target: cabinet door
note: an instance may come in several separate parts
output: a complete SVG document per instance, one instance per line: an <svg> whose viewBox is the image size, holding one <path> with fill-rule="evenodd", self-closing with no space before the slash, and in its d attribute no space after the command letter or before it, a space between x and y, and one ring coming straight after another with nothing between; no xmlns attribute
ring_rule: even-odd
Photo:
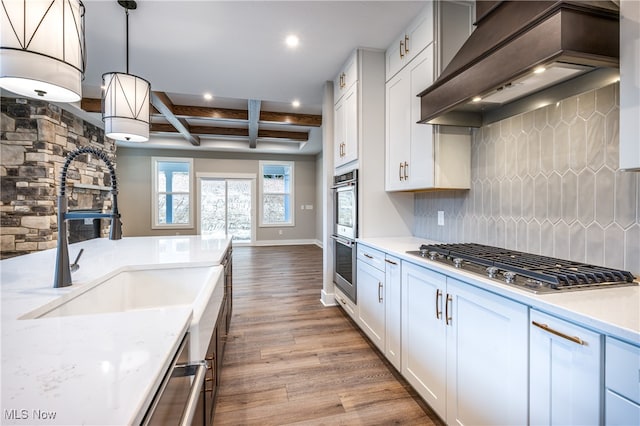
<svg viewBox="0 0 640 426"><path fill-rule="evenodd" d="M420 99L416 95L431 84L433 77L433 44L421 53L386 84L386 187L386 191L425 189L434 187L434 166L433 129L431 125L419 124L420 116Z"/></svg>
<svg viewBox="0 0 640 426"><path fill-rule="evenodd" d="M334 80L334 103L337 103L358 79L357 72L358 72L357 65L357 51L355 51L348 59L338 75Z"/></svg>
<svg viewBox="0 0 640 426"><path fill-rule="evenodd" d="M619 426L640 425L640 405L637 404L607 389L605 397L606 412L605 419L605 425L610 426Z"/></svg>
<svg viewBox="0 0 640 426"><path fill-rule="evenodd" d="M345 131L345 143L344 154L342 158L342 165L357 160L358 156L358 84L356 81L344 96L345 119L344 123Z"/></svg>
<svg viewBox="0 0 640 426"><path fill-rule="evenodd" d="M398 371L401 371L401 272L400 259L387 255L385 258L385 298L385 316L386 320L385 335L385 354L387 358Z"/></svg>
<svg viewBox="0 0 640 426"><path fill-rule="evenodd" d="M535 425L564 425L568 424L595 425L602 423L601 407L602 391L602 344L600 335L573 324L532 309L531 313L530 342L530 424Z"/></svg>
<svg viewBox="0 0 640 426"><path fill-rule="evenodd" d="M417 95L432 83L434 62L433 55L433 45L431 45L407 65L407 73L410 83L410 89L408 101L410 108L410 115L408 125L410 129L410 150L408 163L405 167L405 174L407 178L408 189L434 188L434 160L433 129L431 125L417 123L421 119L420 108L421 110L420 99Z"/></svg>
<svg viewBox="0 0 640 426"><path fill-rule="evenodd" d="M433 3L429 0L419 16L415 18L407 28L396 39L387 49L385 54L386 62L386 80L390 79L427 46L434 39L433 23L434 19L433 10Z"/></svg>
<svg viewBox="0 0 640 426"><path fill-rule="evenodd" d="M402 311L402 335L401 339L402 355L402 373L405 378L440 417L446 418L446 395L447 379L446 328L444 318L444 294L446 287L446 277L423 267L403 261L401 267L402 285L401 289Z"/></svg>
<svg viewBox="0 0 640 426"><path fill-rule="evenodd" d="M528 307L451 278L447 278L447 291L445 310L445 320L448 324L447 331L447 423L465 425L527 425L528 341Z"/></svg>
<svg viewBox="0 0 640 426"><path fill-rule="evenodd" d="M344 99L343 99L337 103L334 108L334 164L336 168L343 163L345 139L345 108Z"/></svg>
<svg viewBox="0 0 640 426"><path fill-rule="evenodd" d="M362 261L357 261L357 272L356 277L357 281L358 301L358 318L361 328L379 349L384 352L385 344L385 303L384 286L385 276L384 272Z"/></svg>
<svg viewBox="0 0 640 426"><path fill-rule="evenodd" d="M410 123L411 117L410 82L407 71L403 70L386 83L386 102L385 106L386 124L386 136L385 140L386 154L385 162L386 176L386 191L404 190L405 179L404 164L409 161L411 129Z"/></svg>

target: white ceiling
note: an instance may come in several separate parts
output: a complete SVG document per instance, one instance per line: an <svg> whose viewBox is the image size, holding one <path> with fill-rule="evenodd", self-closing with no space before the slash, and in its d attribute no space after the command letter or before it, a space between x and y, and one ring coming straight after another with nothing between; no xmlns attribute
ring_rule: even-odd
<svg viewBox="0 0 640 426"><path fill-rule="evenodd" d="M320 114L324 81L332 80L352 50L357 47L385 49L426 3L419 1L204 1L138 0L137 9L129 12L129 72L150 81L152 90L168 93L174 104L245 108L247 99L262 100L262 110ZM84 0L86 11L85 15L87 64L82 96L99 98L102 73L126 70L125 11L115 0ZM149 141L145 146L172 146L201 149L245 150L247 144L202 139L201 148L193 147L178 136ZM321 150L320 130L314 129L307 144L287 151L314 155ZM284 41L290 32L298 35L301 43L296 49L288 49ZM258 152L272 152L270 144L258 142ZM206 91L214 95L213 101L206 101L201 97ZM289 105L295 98L301 102L300 108L294 109Z"/></svg>

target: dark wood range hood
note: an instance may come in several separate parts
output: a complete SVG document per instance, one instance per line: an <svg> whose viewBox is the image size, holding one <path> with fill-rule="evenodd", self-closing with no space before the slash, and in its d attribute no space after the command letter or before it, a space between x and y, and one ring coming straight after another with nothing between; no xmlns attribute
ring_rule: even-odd
<svg viewBox="0 0 640 426"><path fill-rule="evenodd" d="M534 109L613 81L617 78L619 62L619 8L615 3L608 1L477 1L475 30L434 83L418 95L421 99L421 123L478 127L525 111Z"/></svg>

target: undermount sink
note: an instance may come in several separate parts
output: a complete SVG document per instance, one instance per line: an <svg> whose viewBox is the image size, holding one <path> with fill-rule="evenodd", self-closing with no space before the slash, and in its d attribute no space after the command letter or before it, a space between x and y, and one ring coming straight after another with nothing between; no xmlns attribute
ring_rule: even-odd
<svg viewBox="0 0 640 426"><path fill-rule="evenodd" d="M128 270L119 273L101 282L84 292L67 301L61 300L62 304L35 318L40 318L120 312L178 305L192 305L208 280L207 276L211 274L213 267L194 267L187 268Z"/></svg>
<svg viewBox="0 0 640 426"><path fill-rule="evenodd" d="M83 287L44 305L24 315L19 319L41 319L126 312L138 310L162 308L181 305L191 305L193 314L189 330L191 334L190 345L190 357L194 360L202 359L218 313L222 301L224 284L223 268L219 266L202 267L153 268L143 269L128 269Z"/></svg>

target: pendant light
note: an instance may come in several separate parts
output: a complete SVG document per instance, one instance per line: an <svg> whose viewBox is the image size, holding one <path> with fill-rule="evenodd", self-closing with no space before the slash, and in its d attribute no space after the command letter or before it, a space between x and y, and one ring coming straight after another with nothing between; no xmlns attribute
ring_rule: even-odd
<svg viewBox="0 0 640 426"><path fill-rule="evenodd" d="M150 104L150 83L145 79L129 74L129 11L137 8L136 1L119 0L118 3L125 9L126 17L126 73L112 72L103 74L102 116L105 128L105 136L117 140L135 142L143 142L149 140Z"/></svg>
<svg viewBox="0 0 640 426"><path fill-rule="evenodd" d="M81 0L3 0L0 12L0 87L19 95L54 102L75 102L81 100L81 84L84 74L86 61L84 23L84 6Z"/></svg>

